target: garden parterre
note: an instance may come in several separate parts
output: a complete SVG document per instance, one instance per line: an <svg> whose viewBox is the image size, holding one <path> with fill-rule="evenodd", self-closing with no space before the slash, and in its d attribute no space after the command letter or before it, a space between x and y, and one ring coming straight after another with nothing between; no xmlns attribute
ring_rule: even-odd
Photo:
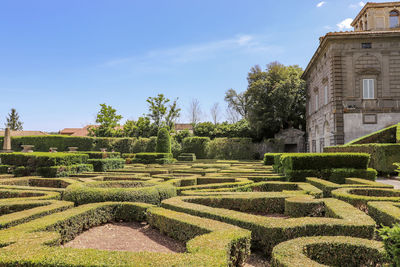
<svg viewBox="0 0 400 267"><path fill-rule="evenodd" d="M338 262L350 267L362 262L366 266L376 266L386 262L382 242L374 240L374 232L378 224L388 225L398 221L400 217L400 207L391 197L397 197L397 192L388 186L369 180L347 177L345 185L318 178L307 178L305 182L287 181L285 177L259 161L217 161L201 160L194 162L177 162L173 164L130 164L121 169L104 172L88 172L65 178L22 177L16 178L9 175L0 175L0 265L5 266L195 266L242 266L250 252L250 243L252 252L259 251L274 266L337 266ZM164 234L186 243L186 252L177 254L146 252L128 252L65 248L60 246L89 228L113 221L144 221ZM360 192L350 190L367 190L355 196L367 197L369 193L382 198L364 202L370 212L370 216L358 209L357 205L341 196L341 192Z"/></svg>

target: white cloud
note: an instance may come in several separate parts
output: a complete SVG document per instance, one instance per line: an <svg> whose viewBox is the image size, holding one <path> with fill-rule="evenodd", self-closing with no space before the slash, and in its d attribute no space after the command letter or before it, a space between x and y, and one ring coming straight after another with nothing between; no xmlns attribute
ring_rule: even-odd
<svg viewBox="0 0 400 267"><path fill-rule="evenodd" d="M315 6L319 8L326 4L326 2L324 1L320 2Z"/></svg>
<svg viewBox="0 0 400 267"><path fill-rule="evenodd" d="M351 24L353 20L352 18L348 18L344 20L337 24L337 27L341 30L352 29L352 28Z"/></svg>
<svg viewBox="0 0 400 267"><path fill-rule="evenodd" d="M196 61L202 61L210 58L217 57L224 53L230 52L234 53L257 54L268 54L274 52L281 52L282 49L268 44L268 39L264 36L248 35L238 35L230 39L219 40L215 41L189 45L185 45L171 48L156 50L152 50L142 55L125 57L112 59L100 65L104 67L111 67L129 64L147 65L154 61L167 63L165 65L178 64L183 64Z"/></svg>
<svg viewBox="0 0 400 267"><path fill-rule="evenodd" d="M361 7L361 8L365 6L366 3L362 1L361 1L356 4L352 4L348 7L355 9Z"/></svg>

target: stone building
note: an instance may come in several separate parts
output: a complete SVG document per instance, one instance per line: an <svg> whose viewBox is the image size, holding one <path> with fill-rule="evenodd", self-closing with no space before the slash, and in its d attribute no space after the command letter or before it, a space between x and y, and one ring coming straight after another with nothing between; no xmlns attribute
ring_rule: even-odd
<svg viewBox="0 0 400 267"><path fill-rule="evenodd" d="M352 24L354 31L344 32L331 32L320 38L320 44L303 74L303 78L307 83L307 119L308 149L312 152L322 152L324 146L340 145L362 136L400 121L400 30L399 26L400 2L388 2L386 3L367 3L354 20Z"/></svg>

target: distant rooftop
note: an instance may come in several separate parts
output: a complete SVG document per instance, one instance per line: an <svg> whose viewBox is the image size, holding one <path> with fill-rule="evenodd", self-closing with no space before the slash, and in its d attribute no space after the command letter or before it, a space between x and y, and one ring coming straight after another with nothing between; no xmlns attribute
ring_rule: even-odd
<svg viewBox="0 0 400 267"><path fill-rule="evenodd" d="M48 135L47 133L40 131L11 131L11 136L33 136L44 135ZM0 136L4 136L5 132L6 131L0 131Z"/></svg>

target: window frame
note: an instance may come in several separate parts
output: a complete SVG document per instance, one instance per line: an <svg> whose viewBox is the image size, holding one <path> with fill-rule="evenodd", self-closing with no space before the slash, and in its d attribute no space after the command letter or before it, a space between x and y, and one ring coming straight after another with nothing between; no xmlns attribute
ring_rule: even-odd
<svg viewBox="0 0 400 267"><path fill-rule="evenodd" d="M376 99L376 91L375 93L376 85L376 79L372 78L364 78L360 81L362 81L362 98L363 100L367 100ZM367 88L365 88L365 85L367 85ZM371 88L371 84L372 86L372 91Z"/></svg>
<svg viewBox="0 0 400 267"><path fill-rule="evenodd" d="M393 10L389 12L389 28L398 28L400 23L400 15L399 11L395 10ZM398 20L394 22L397 24L393 26L392 24L393 20L393 18Z"/></svg>
<svg viewBox="0 0 400 267"><path fill-rule="evenodd" d="M324 105L327 105L329 102L329 90L328 85L325 85L324 88Z"/></svg>

